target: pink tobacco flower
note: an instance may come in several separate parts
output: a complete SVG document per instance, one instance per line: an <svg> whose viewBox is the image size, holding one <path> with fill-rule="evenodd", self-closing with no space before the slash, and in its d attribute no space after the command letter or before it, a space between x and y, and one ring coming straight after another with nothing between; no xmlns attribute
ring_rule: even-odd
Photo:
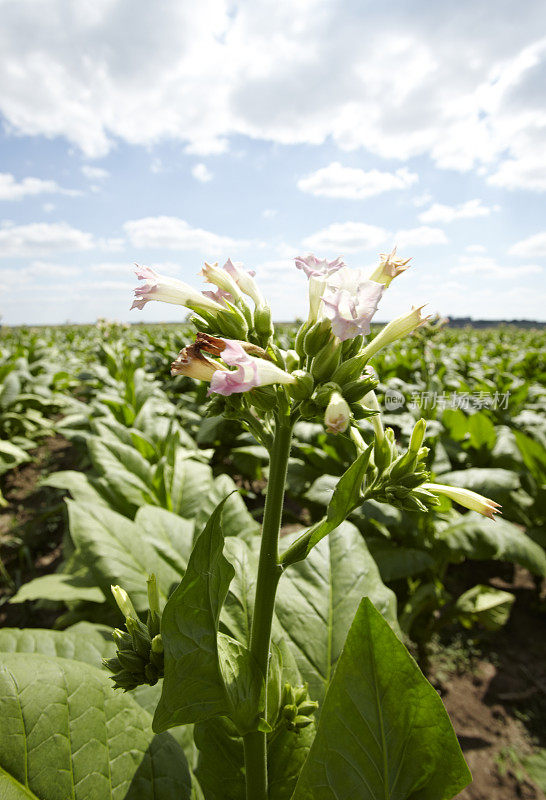
<svg viewBox="0 0 546 800"><path fill-rule="evenodd" d="M385 289L384 284L362 278L362 271L343 268L329 278L322 299L325 314L331 321L333 333L342 341L355 337L360 334L367 335L370 331L370 323Z"/></svg>
<svg viewBox="0 0 546 800"><path fill-rule="evenodd" d="M221 311L224 307L214 300L207 297L187 284L177 279L164 276L150 268L137 266L135 272L139 280L145 280L144 284L135 288L135 298L131 308L143 309L146 303L153 300L161 301L184 306L196 311L203 310L215 312Z"/></svg>
<svg viewBox="0 0 546 800"><path fill-rule="evenodd" d="M208 394L217 393L226 396L236 393L245 392L257 387L277 383L289 384L295 381L294 377L283 371L267 360L250 356L239 341L224 339L225 346L221 352L221 358L228 365L237 368L232 371L219 370L212 375Z"/></svg>
<svg viewBox="0 0 546 800"><path fill-rule="evenodd" d="M304 257L295 257L295 263L297 268L304 271L308 278L315 277L319 277L323 278L332 274L341 268L346 266L340 257L330 262L325 259L318 259L312 253Z"/></svg>

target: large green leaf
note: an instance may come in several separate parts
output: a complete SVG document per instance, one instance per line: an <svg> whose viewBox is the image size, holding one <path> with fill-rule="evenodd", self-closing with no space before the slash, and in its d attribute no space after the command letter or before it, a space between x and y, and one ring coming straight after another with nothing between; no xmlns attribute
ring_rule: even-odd
<svg viewBox="0 0 546 800"><path fill-rule="evenodd" d="M538 575L546 576L546 554L543 548L529 537L517 526L505 520L498 518L493 522L474 512L469 512L462 517L460 522L449 526L437 532L438 540L449 549L452 560L460 560L464 557L477 560L498 560L518 563Z"/></svg>
<svg viewBox="0 0 546 800"><path fill-rule="evenodd" d="M383 581L388 582L415 575L434 567L434 561L431 555L425 550L403 546L383 538L367 538L367 543L371 553L378 566Z"/></svg>
<svg viewBox="0 0 546 800"><path fill-rule="evenodd" d="M365 597L358 609L325 701L316 736L294 793L294 800L336 800L340 798L369 800L449 800L472 780L449 720L438 695L419 670L415 662L370 601Z"/></svg>
<svg viewBox="0 0 546 800"><path fill-rule="evenodd" d="M159 591L165 601L173 583L178 581L179 573L159 556L155 549L145 541L136 524L122 515L102 506L92 504L67 501L69 511L70 533L80 556L107 597L109 597L111 584L119 584L128 592L137 610L145 610L148 606L146 580L150 573L156 574Z"/></svg>
<svg viewBox="0 0 546 800"><path fill-rule="evenodd" d="M154 730L160 732L176 725L196 722L230 712L219 662L217 635L220 611L234 572L233 568L223 555L224 538L221 524L222 510L227 497L216 509L195 544L183 579L165 606L161 628L165 658L165 673L162 696L154 717Z"/></svg>
<svg viewBox="0 0 546 800"><path fill-rule="evenodd" d="M86 664L66 659L26 653L4 653L0 660L0 717L2 721L2 735L0 739L0 797L5 798L31 798L38 800L166 800L191 798L190 776L183 751L170 734L154 736L150 728L151 716L128 695L113 691L107 674Z"/></svg>
<svg viewBox="0 0 546 800"><path fill-rule="evenodd" d="M44 629L27 629L5 628L0 630L0 653L18 652L23 653L38 653L43 655L60 657L85 662L100 669L102 658L108 658L114 655L115 648L110 627L83 622L74 625L63 631Z"/></svg>
<svg viewBox="0 0 546 800"><path fill-rule="evenodd" d="M185 571L193 547L194 531L194 521L179 516L167 510L154 505L146 505L139 509L135 518L135 522L146 542L154 548L164 561L168 562L182 577Z"/></svg>
<svg viewBox="0 0 546 800"><path fill-rule="evenodd" d="M358 530L350 523L343 523L309 553L306 559L288 568L279 583L276 606L276 615L283 634L290 641L301 675L309 682L311 699L322 700L330 681L348 631L362 597L367 595L393 628L397 629L396 600L394 593L383 584L376 564ZM274 634L278 634L278 628L274 627Z"/></svg>
<svg viewBox="0 0 546 800"><path fill-rule="evenodd" d="M31 600L44 599L59 602L70 602L81 601L103 603L105 598L103 593L88 576L73 575L60 573L53 573L38 577L22 585L16 594L10 598L10 602L19 603Z"/></svg>

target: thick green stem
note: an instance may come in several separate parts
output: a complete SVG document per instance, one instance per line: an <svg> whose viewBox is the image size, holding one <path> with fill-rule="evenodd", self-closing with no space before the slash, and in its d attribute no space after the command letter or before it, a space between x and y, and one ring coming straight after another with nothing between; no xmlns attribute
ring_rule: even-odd
<svg viewBox="0 0 546 800"><path fill-rule="evenodd" d="M250 645L250 649L258 664L267 682L272 621L277 587L282 570L278 563L278 543L283 507L286 475L292 435L292 423L287 419L277 419L274 438L270 453L270 468L262 531L262 535ZM266 734L257 730L244 736L244 744L247 800L267 800L268 795L267 782L267 767Z"/></svg>

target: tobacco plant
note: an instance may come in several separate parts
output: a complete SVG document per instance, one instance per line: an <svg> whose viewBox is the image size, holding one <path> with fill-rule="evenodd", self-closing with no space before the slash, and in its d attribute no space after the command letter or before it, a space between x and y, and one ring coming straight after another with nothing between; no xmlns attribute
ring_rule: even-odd
<svg viewBox="0 0 546 800"><path fill-rule="evenodd" d="M8 797L81 798L203 798L207 800L326 799L449 800L472 780L443 705L404 646L396 618L394 594L383 585L366 543L347 518L363 505L388 504L399 510L427 514L442 495L491 519L499 505L471 490L433 483L426 468L425 419L416 422L406 447L400 450L392 428L383 426L373 357L426 322L419 309L412 309L370 338L370 321L391 281L409 265L392 254L383 257L372 275L311 256L295 259L309 280L309 317L281 350L275 343L270 310L251 274L229 261L222 268L206 265L202 274L217 290L204 292L140 267L134 307L156 299L190 308L197 334L172 363L172 375L202 381L210 398L207 413L244 426L268 456L266 503L259 533L254 524L237 527L232 490L225 491L200 533L175 514L199 519L199 503L187 516L178 502L182 482L195 486L196 497L205 466L182 452L187 445L177 420L167 423L177 445L148 444L136 427L152 424L143 414L145 399L158 390L126 365L134 392L119 406L107 394L98 399L114 413L116 423L95 426L94 459L107 467L92 486L82 477L69 479L72 492L83 500L70 506L76 538L72 572L62 584L69 596L98 600L87 578L97 576L102 591L113 542L103 532L115 524L127 550L127 584L111 587L126 624L114 631L113 645L105 641L106 628L79 623L65 632L0 633L4 698L0 752L0 787ZM303 422L318 424L342 439L350 462L337 481L323 517L305 530L280 537L293 428ZM108 437L124 423L133 426L125 435L150 458L130 455L140 483L127 484L127 503L108 488L108 465L129 457L129 444L110 445ZM356 585L362 596L351 625L336 626ZM145 588L131 564L146 561L151 575ZM106 507L106 498L130 517L138 506L137 497L145 498L133 522ZM365 444L357 423L369 419L374 439ZM95 666L100 655L112 677L111 690ZM115 356L102 352L112 381L118 373ZM137 551L130 554L130 538L145 530ZM51 713L50 735L43 715L44 695ZM151 507L171 503L172 513Z"/></svg>

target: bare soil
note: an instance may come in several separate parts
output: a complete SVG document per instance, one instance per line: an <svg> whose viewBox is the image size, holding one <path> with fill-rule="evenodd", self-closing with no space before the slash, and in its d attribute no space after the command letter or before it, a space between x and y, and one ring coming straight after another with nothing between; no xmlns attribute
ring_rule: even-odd
<svg viewBox="0 0 546 800"><path fill-rule="evenodd" d="M432 658L430 679L442 697L474 777L473 783L458 796L458 800L546 800L546 795L527 775L520 761L538 747L546 747L546 603L527 570L493 562L458 564L450 578L453 592L459 593L478 582L491 584L515 593L516 599L509 623L502 631L491 634L451 630L437 646ZM54 571L61 559L66 520L59 492L39 485L42 475L63 469L78 468L79 458L73 446L61 437L51 437L33 453L33 461L3 477L2 490L9 506L0 510L0 554L12 585L0 576L0 626L51 627L58 612L32 604L12 605L5 602L16 586L38 575ZM299 528L299 523L291 523L282 528L285 534ZM256 496L260 494L259 487L254 487Z"/></svg>

